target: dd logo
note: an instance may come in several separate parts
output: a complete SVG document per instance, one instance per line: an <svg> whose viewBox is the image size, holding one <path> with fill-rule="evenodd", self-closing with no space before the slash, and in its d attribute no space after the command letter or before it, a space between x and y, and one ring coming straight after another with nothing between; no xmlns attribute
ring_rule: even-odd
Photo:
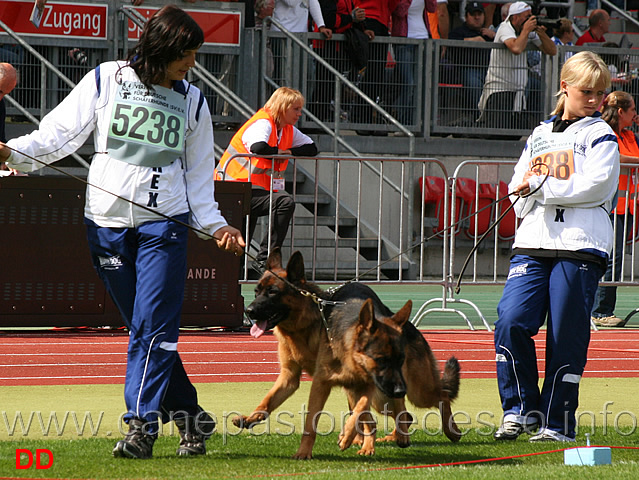
<svg viewBox="0 0 639 480"><path fill-rule="evenodd" d="M48 469L52 466L53 462L53 455L51 451L47 449L36 449L35 453L35 457L36 469ZM28 469L32 467L34 459L34 455L30 450L26 449L16 449L16 469ZM43 464L42 454L46 454L48 462ZM22 464L23 455L27 456L27 464Z"/></svg>

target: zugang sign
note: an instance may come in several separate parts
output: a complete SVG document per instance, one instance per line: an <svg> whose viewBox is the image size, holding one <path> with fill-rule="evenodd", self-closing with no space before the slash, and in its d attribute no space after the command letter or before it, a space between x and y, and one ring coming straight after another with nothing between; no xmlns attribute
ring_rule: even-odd
<svg viewBox="0 0 639 480"><path fill-rule="evenodd" d="M107 31L108 5L102 4L49 2L45 5L39 29L30 20L34 4L33 0L30 1L0 1L0 18L16 33L34 36L95 39L107 39Z"/></svg>
<svg viewBox="0 0 639 480"><path fill-rule="evenodd" d="M202 28L204 35L204 44L209 44L233 46L240 46L241 16L241 11L221 10L194 10L185 8L185 10L197 23ZM138 40L142 30L129 19L128 36L129 40ZM129 7L135 10L147 20L160 9L158 8Z"/></svg>

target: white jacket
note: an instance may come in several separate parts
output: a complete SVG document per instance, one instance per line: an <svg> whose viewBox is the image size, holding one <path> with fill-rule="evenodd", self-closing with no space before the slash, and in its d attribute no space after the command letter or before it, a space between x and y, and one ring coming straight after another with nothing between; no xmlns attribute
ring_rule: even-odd
<svg viewBox="0 0 639 480"><path fill-rule="evenodd" d="M613 231L609 216L616 195L619 173L619 152L616 137L609 125L597 115L593 117L586 117L570 125L563 133L566 144L571 146L574 156L574 165L572 173L562 165L557 174L568 178L549 177L538 192L528 197L519 199L514 208L518 217L523 218L512 248L545 249L575 251L587 249L593 249L610 254L613 243ZM552 132L553 124L552 119L537 127L529 139L516 167L509 187L509 192L522 183L525 172L530 169L534 149L542 145L544 137ZM540 176L533 176L529 180L531 190L537 188L545 176L546 169L542 167Z"/></svg>
<svg viewBox="0 0 639 480"><path fill-rule="evenodd" d="M228 224L220 212L214 197L213 171L215 166L212 122L207 103L199 89L185 81L177 82L173 89L187 95L187 118L184 153L160 172L150 167L133 165L110 157L107 152L107 132L111 125L111 109L118 83L115 78L139 82L137 75L125 62L107 62L88 73L58 106L43 118L38 130L22 137L10 140L6 145L48 164L67 156L82 146L93 132L95 153L86 179L91 185L86 190L85 216L100 226L117 228L137 226L146 222L158 220L162 217L113 196L110 192L143 205L148 205L152 195L157 203L155 210L171 217L179 214L190 213L190 224L209 234ZM34 171L44 166L14 151L7 162L9 167L22 171ZM199 234L203 239L209 237Z"/></svg>
<svg viewBox="0 0 639 480"><path fill-rule="evenodd" d="M324 27L325 24L319 2L319 0L276 0L272 17L282 24L288 31L296 33L308 31L309 11L313 20L318 27ZM271 30L280 31L274 24Z"/></svg>

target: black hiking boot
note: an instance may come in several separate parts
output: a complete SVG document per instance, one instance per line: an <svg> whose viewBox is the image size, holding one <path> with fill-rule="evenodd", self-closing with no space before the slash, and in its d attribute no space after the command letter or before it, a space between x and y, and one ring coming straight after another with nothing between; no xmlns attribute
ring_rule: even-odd
<svg viewBox="0 0 639 480"><path fill-rule="evenodd" d="M152 452L153 446L158 434L150 434L146 433L145 423L138 419L133 419L129 421L129 430L124 439L117 442L112 452L114 457L126 458L147 459L152 457Z"/></svg>

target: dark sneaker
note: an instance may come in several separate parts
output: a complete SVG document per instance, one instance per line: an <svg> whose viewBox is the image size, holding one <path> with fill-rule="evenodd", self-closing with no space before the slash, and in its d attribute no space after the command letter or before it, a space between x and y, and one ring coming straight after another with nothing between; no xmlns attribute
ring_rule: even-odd
<svg viewBox="0 0 639 480"><path fill-rule="evenodd" d="M216 426L215 422L211 416L200 408L200 410L196 416L191 416L175 419L175 421L180 437L180 443L176 453L179 456L204 455L206 452L205 441L214 433Z"/></svg>
<svg viewBox="0 0 639 480"><path fill-rule="evenodd" d="M124 439L117 442L112 453L114 457L128 458L145 459L151 458L153 446L158 434L149 434L145 432L145 423L137 419L133 419L129 421L129 430Z"/></svg>
<svg viewBox="0 0 639 480"><path fill-rule="evenodd" d="M525 433L530 434L538 428L538 423L530 423L526 425L512 420L504 420L502 424L493 435L495 440L516 440L521 434Z"/></svg>

